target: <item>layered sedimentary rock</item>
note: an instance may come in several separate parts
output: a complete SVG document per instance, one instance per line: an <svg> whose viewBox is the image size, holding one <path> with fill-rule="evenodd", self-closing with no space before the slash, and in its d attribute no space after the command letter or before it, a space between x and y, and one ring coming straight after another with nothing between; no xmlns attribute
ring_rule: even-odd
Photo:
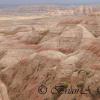
<svg viewBox="0 0 100 100"><path fill-rule="evenodd" d="M37 19L33 19L21 20L23 19L17 20L13 20L1 22L6 25L0 27L0 34L0 81L0 99L3 100L66 100L66 98L69 100L100 100L100 90L99 92L100 86L100 45L99 32L96 32L98 30L94 26L99 24L99 16L89 15L90 16L84 15L91 12L92 8L85 8L85 14L80 16L51 16ZM81 92L75 93L65 93L66 88L70 88L82 90L82 89L86 90L87 94L81 95ZM41 85L46 87L43 88L48 90L45 94L41 94L40 87ZM55 86L59 86L59 91L53 94L53 90ZM82 13L84 13L83 8L77 9ZM13 26L9 26L12 22ZM91 87L89 92L88 87ZM45 90L41 91L45 93ZM96 30L95 32L92 31Z"/></svg>

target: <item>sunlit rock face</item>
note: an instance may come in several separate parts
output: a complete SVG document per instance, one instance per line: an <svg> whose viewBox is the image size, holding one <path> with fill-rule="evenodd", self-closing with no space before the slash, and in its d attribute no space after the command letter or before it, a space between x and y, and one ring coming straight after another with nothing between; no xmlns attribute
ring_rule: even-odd
<svg viewBox="0 0 100 100"><path fill-rule="evenodd" d="M5 15L1 10L0 23L0 80L0 100L67 100L65 99L72 100L100 100L100 95L99 91L100 87L100 34L99 30L100 22L100 16L95 14L100 10L98 7L92 8L94 7L80 6L82 7L69 8L51 7L43 7L35 6L33 12L32 8L28 7L22 7L15 9L10 12L8 10L8 15ZM87 90L89 86L91 90L88 94L80 95L80 91L75 94L71 94L65 93L66 88L70 88L82 90L81 89ZM41 94L41 91L39 91L41 85L46 86L47 90L46 94ZM53 94L54 90L53 91L54 87L60 85L59 91L64 93L60 94L62 93ZM42 9L40 12L40 7Z"/></svg>
<svg viewBox="0 0 100 100"><path fill-rule="evenodd" d="M75 13L78 14L76 13L83 14L89 15L93 13L94 9L90 6L91 7L87 6L80 6L80 7L76 9Z"/></svg>

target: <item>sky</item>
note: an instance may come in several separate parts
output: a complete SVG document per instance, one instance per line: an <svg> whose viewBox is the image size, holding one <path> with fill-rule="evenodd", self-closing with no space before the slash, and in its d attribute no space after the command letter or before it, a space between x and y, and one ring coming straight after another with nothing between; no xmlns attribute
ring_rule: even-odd
<svg viewBox="0 0 100 100"><path fill-rule="evenodd" d="M0 0L0 5L10 5L23 4L36 4L40 3L40 4L42 3L49 4L49 3L54 4L52 3L57 4L55 3L60 4L92 4L96 3L94 4L98 3L96 4L100 3L100 0Z"/></svg>

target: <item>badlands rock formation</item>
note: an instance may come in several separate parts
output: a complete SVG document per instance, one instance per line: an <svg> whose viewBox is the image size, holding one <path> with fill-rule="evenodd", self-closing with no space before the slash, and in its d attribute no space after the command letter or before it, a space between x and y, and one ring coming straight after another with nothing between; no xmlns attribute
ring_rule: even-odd
<svg viewBox="0 0 100 100"><path fill-rule="evenodd" d="M77 15L69 16L65 16L49 16L38 18L26 19L22 19L22 17L18 19L6 19L0 20L0 77L0 100L100 100L100 30L99 32L100 26L100 16L90 15L83 15L75 16ZM68 91L64 92L68 88L79 89L79 92ZM85 94L80 94L83 92L80 90L84 90ZM59 86L56 91L55 86ZM42 87L42 91L41 89L40 85ZM45 92L45 94L41 94Z"/></svg>

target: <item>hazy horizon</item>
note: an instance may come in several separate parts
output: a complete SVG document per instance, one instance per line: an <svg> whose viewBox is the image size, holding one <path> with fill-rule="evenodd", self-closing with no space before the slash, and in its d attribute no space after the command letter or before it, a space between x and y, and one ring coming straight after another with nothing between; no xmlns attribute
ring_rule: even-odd
<svg viewBox="0 0 100 100"><path fill-rule="evenodd" d="M22 5L35 4L61 4L72 5L76 4L74 5L81 4L100 4L100 0L87 0L89 1L85 0L81 1L83 0L50 0L52 1L48 0L0 0L0 5Z"/></svg>

